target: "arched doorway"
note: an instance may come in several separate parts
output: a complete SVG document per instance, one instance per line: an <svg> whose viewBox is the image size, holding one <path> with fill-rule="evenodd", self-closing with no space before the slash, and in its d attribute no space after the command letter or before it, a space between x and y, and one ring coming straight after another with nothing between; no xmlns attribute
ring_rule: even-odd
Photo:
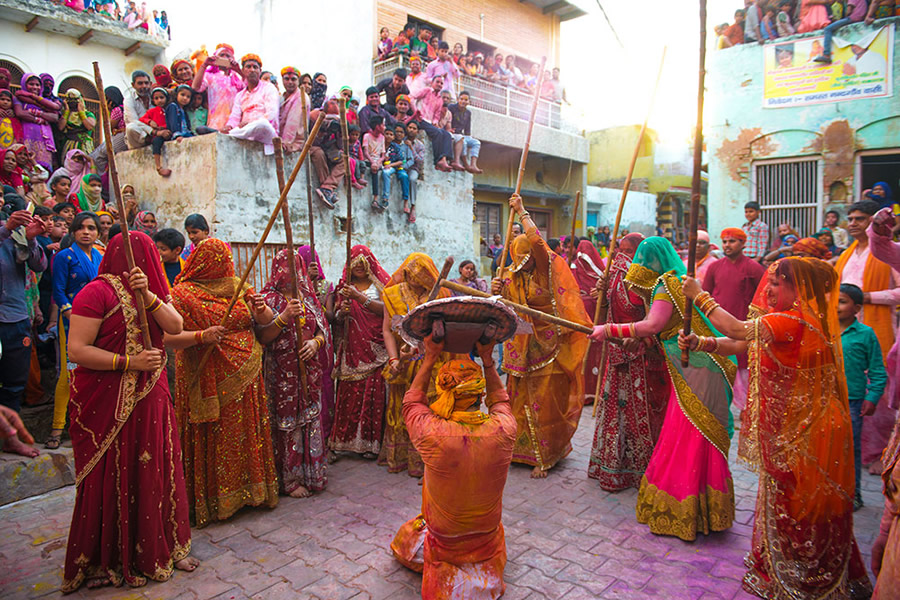
<svg viewBox="0 0 900 600"><path fill-rule="evenodd" d="M23 69L17 64L9 60L4 59L0 59L0 67L5 68L10 72L10 89L14 92L20 89L20 85L21 79L24 74Z"/></svg>
<svg viewBox="0 0 900 600"><path fill-rule="evenodd" d="M66 78L59 82L57 90L57 94L62 97L68 89L77 89L82 95L84 99L87 111L92 112L97 120L97 126L95 126L92 132L95 145L99 145L102 140L102 127L100 121L100 117L101 113L100 108L99 95L93 82L84 77L73 75Z"/></svg>

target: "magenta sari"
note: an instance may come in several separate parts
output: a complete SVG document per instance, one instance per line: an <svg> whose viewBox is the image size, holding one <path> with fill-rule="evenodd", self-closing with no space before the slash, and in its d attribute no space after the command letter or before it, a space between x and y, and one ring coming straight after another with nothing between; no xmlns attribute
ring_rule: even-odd
<svg viewBox="0 0 900 600"><path fill-rule="evenodd" d="M380 452L384 429L386 398L386 387L382 369L388 357L384 342L382 328L382 316L373 312L355 300L350 300L349 335L352 342L340 355L337 367L338 392L336 401L334 425L329 443L333 450L376 454ZM379 293L390 278L370 250L366 246L358 245L351 249L351 267L356 264L365 264L371 284L369 289ZM338 286L339 290L351 280L346 268Z"/></svg>
<svg viewBox="0 0 900 600"><path fill-rule="evenodd" d="M572 267L572 271L578 284L582 301L589 318L594 319L597 302L590 294L602 274L605 267L605 262L591 242L583 239L578 245L575 259ZM587 363L588 367L585 373L585 405L595 402L596 387L598 376L598 368L601 358L602 344L591 342L588 349Z"/></svg>
<svg viewBox="0 0 900 600"><path fill-rule="evenodd" d="M305 362L306 372L306 389L303 388L299 367L297 337L295 322L289 322L276 339L265 348L265 379L271 414L276 467L284 494L289 494L302 486L311 491L323 490L327 484L325 445L321 422L321 409L322 369L317 355ZM278 252L273 261L270 278L261 291L268 306L278 313L286 309L288 301L284 294L290 289L289 256L285 249ZM305 263L297 255L298 286L303 297L305 313L302 335L304 340L312 339L316 334L317 329L325 331L328 326L318 301L308 286Z"/></svg>
<svg viewBox="0 0 900 600"><path fill-rule="evenodd" d="M76 591L86 579L105 578L115 585L143 586L148 578L163 582L171 576L174 563L188 556L191 546L188 506L177 426L163 363L155 372L96 371L82 367L75 369L69 406L71 434L76 465L76 499L66 553L63 593ZM133 355L144 350L133 295L121 273L126 270L122 239L119 235L109 245L98 276L80 292L73 303L72 314L103 321L93 346L110 352ZM167 286L156 247L147 235L131 232L136 264L149 276L150 288L161 298L168 298ZM153 318L148 319L153 348L163 349L163 332Z"/></svg>

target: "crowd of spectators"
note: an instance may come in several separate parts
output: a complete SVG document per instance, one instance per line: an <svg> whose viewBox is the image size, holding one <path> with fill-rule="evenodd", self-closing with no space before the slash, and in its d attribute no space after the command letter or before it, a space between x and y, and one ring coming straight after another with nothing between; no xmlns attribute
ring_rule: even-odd
<svg viewBox="0 0 900 600"><path fill-rule="evenodd" d="M390 29L382 26L377 51L379 60L385 60L398 55L419 59L424 81L429 81L436 75L444 75L443 89L453 92L455 80L461 75L485 80L532 94L538 84L540 65L532 62L525 73L517 64L517 57L511 53L505 56L500 51L491 56L475 51L466 51L461 43L454 43L452 50L448 43L439 39L429 27L410 22L392 39ZM561 81L559 68L545 71L541 88L541 97L552 102L567 102L564 86Z"/></svg>
<svg viewBox="0 0 900 600"><path fill-rule="evenodd" d="M824 30L825 38L824 47L815 61L827 63L831 61L831 44L834 33L839 28L852 23L864 22L870 26L875 20L900 15L900 6L893 0L744 0L745 8L735 11L733 24L724 23L714 27L717 38L716 47L722 49L749 43L764 43L795 34Z"/></svg>
<svg viewBox="0 0 900 600"><path fill-rule="evenodd" d="M141 2L139 6L135 1L126 0L120 4L119 0L46 0L53 4L63 6L76 12L82 12L98 15L108 19L120 22L128 29L171 40L171 31L166 10L149 9L146 2Z"/></svg>

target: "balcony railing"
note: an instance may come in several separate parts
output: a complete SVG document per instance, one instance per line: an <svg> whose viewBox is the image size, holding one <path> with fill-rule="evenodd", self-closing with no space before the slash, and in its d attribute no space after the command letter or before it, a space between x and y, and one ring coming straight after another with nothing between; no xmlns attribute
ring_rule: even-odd
<svg viewBox="0 0 900 600"><path fill-rule="evenodd" d="M454 82L454 96L458 96L459 92L464 90L470 93L470 103L472 107L526 121L529 119L533 100L532 94L486 80L482 78L461 74ZM544 126L573 133L579 133L579 128L566 122L562 114L561 103L540 99L534 122ZM409 69L409 59L401 54L375 63L373 67L373 78L375 83L391 76L396 69L401 67Z"/></svg>

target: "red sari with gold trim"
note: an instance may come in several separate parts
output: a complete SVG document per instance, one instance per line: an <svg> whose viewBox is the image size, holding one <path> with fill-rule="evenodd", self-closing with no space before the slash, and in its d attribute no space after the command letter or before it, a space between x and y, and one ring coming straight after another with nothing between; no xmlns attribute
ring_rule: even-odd
<svg viewBox="0 0 900 600"><path fill-rule="evenodd" d="M163 363L157 371L97 371L78 366L74 372L69 410L71 435L76 466L76 499L68 541L62 592L74 592L86 579L108 578L112 584L144 585L148 578L163 582L171 576L174 563L188 556L191 545L187 500L176 421ZM73 302L72 314L102 321L93 346L113 353L135 355L144 350L134 297L121 273L127 270L121 235L112 240L99 270L100 276L84 287ZM131 232L135 260L148 277L150 289L162 299L168 299L167 286L155 245L146 234ZM163 349L163 332L152 317L148 320L153 348Z"/></svg>

